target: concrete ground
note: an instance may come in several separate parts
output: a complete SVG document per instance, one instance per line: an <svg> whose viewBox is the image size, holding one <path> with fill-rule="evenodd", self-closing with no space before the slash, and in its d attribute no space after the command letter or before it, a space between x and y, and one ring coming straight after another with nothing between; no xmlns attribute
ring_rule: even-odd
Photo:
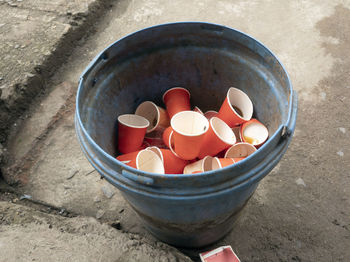
<svg viewBox="0 0 350 262"><path fill-rule="evenodd" d="M47 81L62 63L64 63L78 40L88 32L95 21L109 5L110 0L82 0L78 1L64 0L0 0L0 33L1 37L0 46L0 143L4 143L8 134L9 127L15 119L22 117L24 112L31 103L33 98L47 86Z"/></svg>
<svg viewBox="0 0 350 262"><path fill-rule="evenodd" d="M2 201L0 207L16 211L19 207L29 213L37 212L38 206L22 207L31 201L16 199L24 193L42 205L65 210L75 218L63 218L73 229L68 233L58 233L52 242L44 241L47 229L41 231L41 226L28 226L24 223L13 223L20 215L15 212L5 212L0 223L0 246L7 244L0 251L0 261L12 261L1 254L5 250L30 250L24 242L11 245L15 239L21 238L19 231L24 232L23 238L34 238L40 244L34 247L43 251L40 259L45 260L50 253L44 251L52 244L59 250L68 250L80 254L70 260L87 260L86 253L93 240L81 237L85 234L96 234L96 239L102 243L96 250L110 242L116 250L123 242L115 238L130 238L130 232L138 237L143 245L150 245L138 251L147 256L162 249L142 226L134 212L123 199L119 192L98 175L83 156L75 136L73 117L74 111L74 99L79 75L93 58L108 45L125 35L148 26L166 22L185 21L206 21L226 25L250 34L270 48L285 66L290 75L294 88L299 94L299 111L297 125L293 141L281 162L261 183L245 210L241 220L229 235L207 249L228 244L232 246L242 261L348 261L350 256L350 139L350 60L348 54L350 43L350 1L217 1L209 0L187 1L142 1L120 0L106 6L100 19L95 20L94 27L83 38L71 45L71 55L64 57L64 63L51 64L51 73L45 76L45 93L32 101L30 107L10 130L6 146L6 163L2 169L5 180L14 186L10 189L6 186L1 192L14 192ZM34 16L37 6L12 7L7 3L0 6L7 8L19 8L15 15L25 11L37 19L61 11L41 11ZM59 211L51 215L50 212L34 213L41 219L52 218L59 227L62 219ZM2 62L0 66L1 75L10 76L18 63ZM27 62L36 57L32 49L22 51L20 42L15 49ZM166 251L154 260L161 260L161 256L184 260L176 250L166 247ZM0 44L12 43L18 30L2 32L7 37ZM53 38L41 44L44 48L63 37L63 33L52 32ZM117 223L120 230L104 238L104 232L112 229L105 226ZM180 250L195 260L199 250ZM17 78L24 75L28 70L21 67L14 74ZM2 48L0 52L2 61L12 51ZM7 17L0 30L13 22L15 18ZM102 260L113 260L116 253L106 253ZM30 39L42 39L41 35L34 32ZM81 231L75 229L90 223L94 224ZM77 249L79 239L85 243L82 249ZM60 6L67 6L70 1L58 1ZM119 261L134 261L120 255ZM133 251L133 245L120 248ZM5 94L4 90L1 98L6 102ZM28 224L36 224L35 220L29 220ZM64 242L71 243L68 249ZM32 254L26 253L31 258L35 258ZM37 53L42 56L41 48ZM89 256L91 261L97 260Z"/></svg>

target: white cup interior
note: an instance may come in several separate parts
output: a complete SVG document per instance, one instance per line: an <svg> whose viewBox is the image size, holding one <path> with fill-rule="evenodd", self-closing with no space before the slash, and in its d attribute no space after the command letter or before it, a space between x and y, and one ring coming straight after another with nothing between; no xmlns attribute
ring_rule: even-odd
<svg viewBox="0 0 350 262"><path fill-rule="evenodd" d="M197 171L204 172L212 170L212 161L213 157L209 156L206 156L206 157L202 159L190 164L186 166L185 165L184 172L182 173L187 174L192 174L192 173Z"/></svg>
<svg viewBox="0 0 350 262"><path fill-rule="evenodd" d="M119 116L118 119L119 122L124 125L127 126L134 128L144 128L148 127L150 123L149 122L147 119L141 116L132 114L125 114Z"/></svg>
<svg viewBox="0 0 350 262"><path fill-rule="evenodd" d="M265 142L268 137L268 129L262 124L258 122L253 122L247 125L246 125L243 131L243 136L251 138L253 146L254 145L258 145L264 142Z"/></svg>
<svg viewBox="0 0 350 262"><path fill-rule="evenodd" d="M208 129L209 125L208 121L204 116L197 112L191 111L183 111L174 115L171 120L171 125L172 127L176 132L186 136L196 136L204 134Z"/></svg>
<svg viewBox="0 0 350 262"><path fill-rule="evenodd" d="M147 129L147 132L150 132L154 130L157 126L159 122L160 113L158 108L157 105L150 101L145 101L138 106L135 112L135 114L143 117L147 119L149 122L150 123Z"/></svg>
<svg viewBox="0 0 350 262"><path fill-rule="evenodd" d="M246 157L250 155L256 151L256 148L252 145L248 143L242 142L240 143L238 143L229 148L225 154L225 158L237 158Z"/></svg>
<svg viewBox="0 0 350 262"><path fill-rule="evenodd" d="M212 160L212 170L216 170L222 168L221 164L218 158L216 157L215 156Z"/></svg>
<svg viewBox="0 0 350 262"><path fill-rule="evenodd" d="M246 94L242 91L236 88L231 87L228 92L227 96L231 106L232 110L236 112L239 117L247 121L251 119L253 112L253 105L250 99L247 94ZM237 108L241 111L242 115L239 114L233 107Z"/></svg>
<svg viewBox="0 0 350 262"><path fill-rule="evenodd" d="M236 137L234 133L230 127L222 120L216 117L212 117L210 120L210 123L214 132L223 142L227 144L232 145L235 143L236 143Z"/></svg>
<svg viewBox="0 0 350 262"><path fill-rule="evenodd" d="M213 157L209 156L207 156L203 158L203 161L202 166L203 172L210 171L212 170L212 161Z"/></svg>
<svg viewBox="0 0 350 262"><path fill-rule="evenodd" d="M141 150L138 154L136 158L136 165L138 170L141 170L147 172L162 174L164 174L164 166L162 161L160 157L154 151L150 150Z"/></svg>
<svg viewBox="0 0 350 262"><path fill-rule="evenodd" d="M158 147L154 146L150 147L147 147L146 150L148 150L152 151L157 154L164 164L164 162L163 155L161 151Z"/></svg>

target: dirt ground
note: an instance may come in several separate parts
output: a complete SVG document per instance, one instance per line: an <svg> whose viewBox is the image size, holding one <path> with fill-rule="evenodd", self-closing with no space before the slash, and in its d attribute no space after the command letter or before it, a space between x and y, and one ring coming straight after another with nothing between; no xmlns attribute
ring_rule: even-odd
<svg viewBox="0 0 350 262"><path fill-rule="evenodd" d="M99 258L88 251L95 242L99 242L93 251L111 244L116 249L133 234L146 247L138 249L133 257L144 254L151 258L154 250L166 250L153 261L162 261L164 255L170 261L182 261L187 258L168 246L156 247L160 244L143 228L134 212L123 199L120 193L97 174L84 157L76 140L73 121L75 92L80 74L92 59L107 46L128 33L156 24L179 21L204 21L227 25L249 34L258 39L273 51L285 66L290 75L294 88L299 94L299 108L297 124L293 140L285 156L269 175L263 179L235 228L224 239L202 250L210 249L223 245L231 245L242 261L349 261L350 255L350 81L350 59L348 53L350 42L350 1L223 1L201 0L196 1L122 0L115 2L95 25L94 33L82 38L77 44L73 52L48 80L46 92L35 100L24 116L13 128L7 144L9 161L3 168L3 175L12 188L4 185L0 191L0 209L3 213L0 222L0 261L10 261L3 250L14 253L19 250L19 262L29 251L25 241L31 237L35 237L35 250L44 250L39 260L46 260L51 253L45 252L53 246L60 251L63 259L74 261L95 261ZM134 261L125 255L135 246L120 247L125 253L107 253L102 256L102 261L113 261L114 256L118 255L117 261ZM47 243L48 231L38 220L56 219L55 232ZM18 208L35 213L38 218L27 217L25 222L16 222ZM200 250L179 250L197 261ZM67 250L89 255L66 258L61 250ZM69 225L69 232L58 232L62 223ZM19 239L18 247L15 251L10 243ZM33 200L19 200L23 194L29 195ZM80 240L84 242L82 249L78 252ZM85 234L92 234L91 238L85 239ZM14 212L4 211L7 206ZM71 243L69 249L63 242ZM36 231L43 231L42 235L37 235ZM84 224L90 225L81 231ZM19 232L24 232L22 240ZM112 228L113 223L119 230Z"/></svg>

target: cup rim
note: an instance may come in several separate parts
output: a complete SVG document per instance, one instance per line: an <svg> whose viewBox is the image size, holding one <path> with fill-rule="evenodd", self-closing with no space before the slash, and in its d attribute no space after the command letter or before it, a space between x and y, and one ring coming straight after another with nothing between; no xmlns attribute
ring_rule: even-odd
<svg viewBox="0 0 350 262"><path fill-rule="evenodd" d="M149 146L151 147L147 147L145 150L153 151L154 152L159 156L163 163L164 165L164 159L162 151L156 146ZM155 152L156 151L158 152Z"/></svg>
<svg viewBox="0 0 350 262"><path fill-rule="evenodd" d="M211 171L212 169L212 163L213 157L208 155L203 158L196 161L190 164L187 164L184 169L184 173L183 173L184 175L193 174L193 172L195 172L199 171L200 173L207 172ZM190 166L198 162L202 162L200 164L200 169L202 170L196 170L192 172L188 173L185 173L185 170L187 166ZM205 166L206 162L205 164L206 161L210 161L210 166L209 170L205 170Z"/></svg>
<svg viewBox="0 0 350 262"><path fill-rule="evenodd" d="M149 122L147 119L141 116L133 114L121 114L123 115L119 115L118 118L117 117L119 123L123 125L128 127L141 129L146 128L148 127L150 123ZM124 122L121 118L126 117L126 116L136 118L140 119L138 120L146 121L144 125L140 125L138 126Z"/></svg>
<svg viewBox="0 0 350 262"><path fill-rule="evenodd" d="M212 117L209 121L211 127L213 131L217 137L218 138L224 143L231 146L235 144L237 140L237 139L234 133L230 127L221 119L217 117ZM213 126L212 122L214 119L214 118L219 120L226 125L231 132L232 132L234 139L233 143L227 143L227 141L224 141L221 137L217 132Z"/></svg>
<svg viewBox="0 0 350 262"><path fill-rule="evenodd" d="M162 160L158 155L157 153L151 150L143 149L144 150L140 150L137 155L136 158L136 169L139 170L141 169L139 169L139 165L138 161L141 153L142 154L145 151L154 153L159 159L161 162L161 167L163 168L160 168L162 172L157 174L164 174L165 172L164 164ZM148 172L150 171L145 171ZM154 173L153 171L152 173Z"/></svg>
<svg viewBox="0 0 350 262"><path fill-rule="evenodd" d="M229 148L227 150L225 153L224 158L235 158L233 157L228 157L227 155L231 148L235 146L237 146L243 144L248 146L252 148L254 148L254 149L253 153L252 153L247 156L245 157L247 157L252 154L257 150L252 144L245 142L241 142L237 143L233 145Z"/></svg>
<svg viewBox="0 0 350 262"><path fill-rule="evenodd" d="M152 106L156 109L157 113L157 121L153 128L149 129L147 127L146 133L149 133L153 131L158 127L160 120L160 112L158 107L154 102L150 101L145 101L140 104L139 105L136 109L135 111L135 115L138 115L137 112L140 106L146 103L149 104L154 105ZM149 122L149 128L151 125L150 120ZM147 117L146 119L148 120Z"/></svg>
<svg viewBox="0 0 350 262"><path fill-rule="evenodd" d="M174 130L170 130L172 131L170 132L168 140L169 146L170 151L177 157L181 159L182 159L175 151L172 146L171 140L172 142L172 136L174 132Z"/></svg>
<svg viewBox="0 0 350 262"><path fill-rule="evenodd" d="M249 121L251 118L252 117L248 118L245 118L240 116L234 108L233 108L229 97L230 91L234 90L239 92L241 93L248 98L249 101L252 108L252 114L253 112L253 105L251 100L247 94L241 90L237 88L233 87L230 87L227 92L226 99L227 97L228 104L230 108L235 114L238 118L245 121Z"/></svg>
<svg viewBox="0 0 350 262"><path fill-rule="evenodd" d="M171 128L172 126L173 131L181 135L189 137L195 137L200 136L204 134L208 131L210 125L208 120L205 116L200 114L200 113L193 111L182 111L177 113L171 118L170 123ZM196 114L202 118L207 122L207 124L204 130L201 132L197 134L186 134L177 130L174 128L172 122L173 124L174 118L178 115L183 114L186 113Z"/></svg>
<svg viewBox="0 0 350 262"><path fill-rule="evenodd" d="M165 104L165 97L170 91L182 89L181 90L187 91L185 92L187 93L189 98L190 98L190 94L189 90L185 89L187 88L181 87L173 87L169 89L163 94L162 99Z"/></svg>
<svg viewBox="0 0 350 262"><path fill-rule="evenodd" d="M202 165L202 169L203 171L201 172L207 172L212 170L212 162L214 158L215 157L213 157L209 155L205 156L202 160L203 160ZM205 162L207 161L211 161L210 165L210 169L209 170L205 170Z"/></svg>
<svg viewBox="0 0 350 262"><path fill-rule="evenodd" d="M240 135L240 139L244 142L248 143L244 137L244 134L243 134L246 127L252 123L256 123L262 126L267 132L266 132L267 134L266 139L261 142L257 144L251 144L254 146L259 146L266 142L269 136L269 133L267 127L262 123L258 120L254 118L250 120L242 124L242 125L239 130Z"/></svg>
<svg viewBox="0 0 350 262"><path fill-rule="evenodd" d="M213 157L212 162L212 167L214 163L215 160L219 168L215 169L211 169L214 170L218 170L216 169L224 168L222 165L219 157ZM233 158L230 157L226 159L230 159L232 160L232 164L231 165L235 164L236 162ZM224 159L226 158L225 156Z"/></svg>
<svg viewBox="0 0 350 262"><path fill-rule="evenodd" d="M220 162L218 157L213 157L212 162L212 170L216 170L222 168L221 162ZM213 169L213 168L214 160L218 166L218 168L217 169Z"/></svg>

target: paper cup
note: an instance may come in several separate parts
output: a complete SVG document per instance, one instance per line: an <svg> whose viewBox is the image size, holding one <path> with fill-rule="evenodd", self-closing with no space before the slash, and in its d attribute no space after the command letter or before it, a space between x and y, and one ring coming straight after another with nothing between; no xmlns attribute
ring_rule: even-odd
<svg viewBox="0 0 350 262"><path fill-rule="evenodd" d="M168 149L159 149L161 150L164 161L165 174L182 174L185 166L188 164L188 161L181 159L176 156Z"/></svg>
<svg viewBox="0 0 350 262"><path fill-rule="evenodd" d="M226 167L227 166L234 164L235 162L233 158L220 158L214 157L212 160L212 170L214 170Z"/></svg>
<svg viewBox="0 0 350 262"><path fill-rule="evenodd" d="M170 135L173 130L171 126L170 126L164 130L162 137L162 139L165 145L169 148L170 148L170 144L169 143L170 139Z"/></svg>
<svg viewBox="0 0 350 262"><path fill-rule="evenodd" d="M146 132L149 133L159 128L165 128L169 126L170 124L168 115L165 109L162 108L150 101L145 101L138 106L135 112L135 114L141 116L145 118L149 121L150 125L148 127Z"/></svg>
<svg viewBox="0 0 350 262"><path fill-rule="evenodd" d="M163 155L161 151L158 147L154 146L150 146L152 147L147 147L146 150L148 150L152 151L157 154L164 164L164 162Z"/></svg>
<svg viewBox="0 0 350 262"><path fill-rule="evenodd" d="M205 111L204 116L209 120L213 117L217 116L218 112L213 110L210 110L206 112Z"/></svg>
<svg viewBox="0 0 350 262"><path fill-rule="evenodd" d="M242 142L241 138L240 137L240 126L235 127L231 128L231 129L235 135L236 139L236 143L241 142Z"/></svg>
<svg viewBox="0 0 350 262"><path fill-rule="evenodd" d="M203 158L208 155L214 156L223 150L231 146L236 143L236 139L235 135L229 126L222 120L216 117L212 117L209 122L210 126L208 131L205 135L202 144L200 152L198 157Z"/></svg>
<svg viewBox="0 0 350 262"><path fill-rule="evenodd" d="M163 162L159 156L154 151L145 149L146 150L142 150L137 154L136 161L136 168L143 171L148 172L160 174L164 174L164 167Z"/></svg>
<svg viewBox="0 0 350 262"><path fill-rule="evenodd" d="M194 111L199 113L203 115L205 114L198 108L200 107L195 106L193 110Z"/></svg>
<svg viewBox="0 0 350 262"><path fill-rule="evenodd" d="M200 160L185 166L184 170L183 171L184 174L192 174L204 172L212 170L212 159L214 159L210 156L208 156Z"/></svg>
<svg viewBox="0 0 350 262"><path fill-rule="evenodd" d="M148 172L163 174L164 174L163 155L159 148L155 147L149 147L145 149L117 156L117 159L125 164L134 168ZM153 153L151 154L150 154L143 151L150 151Z"/></svg>
<svg viewBox="0 0 350 262"><path fill-rule="evenodd" d="M238 257L233 251L231 246L222 246L213 250L204 252L199 254L200 260L202 262L241 262L241 261Z"/></svg>
<svg viewBox="0 0 350 262"><path fill-rule="evenodd" d="M242 157L238 158L233 158L233 159L235 162L236 163L244 159L245 159L245 157Z"/></svg>
<svg viewBox="0 0 350 262"><path fill-rule="evenodd" d="M190 101L190 94L188 90L184 88L180 87L175 87L166 91L163 96L163 101L166 106L167 112L170 118L170 120L173 116L179 112L183 111L187 111L191 110Z"/></svg>
<svg viewBox="0 0 350 262"><path fill-rule="evenodd" d="M217 116L218 117L227 123L230 127L234 127L239 125L251 119L253 112L253 105L249 97L242 91L236 88L231 87L228 91L226 98L223 103L221 107Z"/></svg>
<svg viewBox="0 0 350 262"><path fill-rule="evenodd" d="M209 126L209 122L204 116L199 113L192 111L184 111L176 114L171 120L171 126L173 130L173 134L174 146L172 147L177 156L185 160L190 160L195 159L199 155L205 134L208 130Z"/></svg>
<svg viewBox="0 0 350 262"><path fill-rule="evenodd" d="M145 150L149 150L155 152L161 159L164 165L165 174L182 174L183 172L184 167L188 164L188 161L180 159L171 152L171 150L167 149L162 149L152 146L154 147L149 147Z"/></svg>
<svg viewBox="0 0 350 262"><path fill-rule="evenodd" d="M149 122L147 119L141 116L129 114L125 114L118 117L118 150L124 154L132 152L139 150L143 142Z"/></svg>
<svg viewBox="0 0 350 262"><path fill-rule="evenodd" d="M228 149L225 154L225 158L234 158L232 159L240 158L244 158L250 155L256 151L257 149L252 145L248 143L242 142L235 144Z"/></svg>
<svg viewBox="0 0 350 262"><path fill-rule="evenodd" d="M265 125L264 125L256 119L251 119L251 120L243 124L240 128L240 136L242 141L245 142L249 143L253 145L258 148L259 147L266 141L269 135L268 130Z"/></svg>
<svg viewBox="0 0 350 262"><path fill-rule="evenodd" d="M134 168L138 168L136 166L136 157L140 151L141 150L125 154L120 155L115 158L125 164Z"/></svg>

